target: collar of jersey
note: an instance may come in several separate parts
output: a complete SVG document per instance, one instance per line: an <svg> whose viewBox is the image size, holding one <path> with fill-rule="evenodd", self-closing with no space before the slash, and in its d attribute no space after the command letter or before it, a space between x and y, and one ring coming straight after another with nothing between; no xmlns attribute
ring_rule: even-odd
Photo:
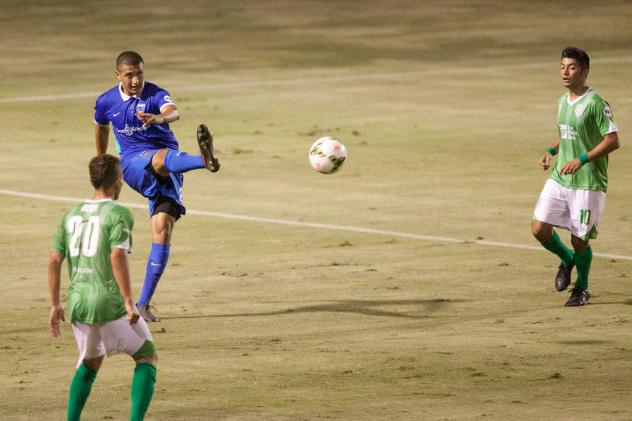
<svg viewBox="0 0 632 421"><path fill-rule="evenodd" d="M587 96L593 90L592 87L589 86L586 92L582 95L576 98L575 100L571 101L569 95L568 93L566 99L568 105L572 105L576 103Z"/></svg>
<svg viewBox="0 0 632 421"><path fill-rule="evenodd" d="M131 98L140 98L140 96L145 86L145 81L143 81L143 85L140 90L138 94L133 96L129 96L126 94L124 92L122 88L122 83L119 83L119 92L121 97L123 101L127 101Z"/></svg>
<svg viewBox="0 0 632 421"><path fill-rule="evenodd" d="M86 198L85 203L91 203L93 204L107 202L114 200L111 198L105 198L103 199L96 199L98 200L92 199L87 199Z"/></svg>

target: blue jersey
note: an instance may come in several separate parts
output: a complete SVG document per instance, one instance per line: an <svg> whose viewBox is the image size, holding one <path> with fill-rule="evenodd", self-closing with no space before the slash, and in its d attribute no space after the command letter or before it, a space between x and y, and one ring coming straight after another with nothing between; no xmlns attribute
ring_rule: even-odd
<svg viewBox="0 0 632 421"><path fill-rule="evenodd" d="M131 97L125 94L122 90L121 85L116 86L99 96L96 101L94 119L95 123L102 125L108 125L111 121L116 141L116 149L121 156L121 162L141 151L167 148L172 149L178 149L178 143L168 123L160 124L151 124L148 128L143 129L143 122L136 117L136 112L144 112L158 115L167 105L175 105L169 96L168 92L154 84L145 81L140 95Z"/></svg>

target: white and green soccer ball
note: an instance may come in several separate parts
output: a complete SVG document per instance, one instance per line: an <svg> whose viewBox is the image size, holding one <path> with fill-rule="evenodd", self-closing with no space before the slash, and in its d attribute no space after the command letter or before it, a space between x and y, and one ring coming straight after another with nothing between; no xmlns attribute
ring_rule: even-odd
<svg viewBox="0 0 632 421"><path fill-rule="evenodd" d="M332 174L336 172L342 167L348 156L346 148L340 140L328 136L320 138L314 142L309 151L309 160L310 164L313 168L321 173L328 174Z"/></svg>

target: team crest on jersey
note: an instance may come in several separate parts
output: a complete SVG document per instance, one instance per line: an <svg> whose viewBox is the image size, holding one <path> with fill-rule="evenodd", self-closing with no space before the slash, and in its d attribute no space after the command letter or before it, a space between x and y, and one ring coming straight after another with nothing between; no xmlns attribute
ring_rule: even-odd
<svg viewBox="0 0 632 421"><path fill-rule="evenodd" d="M613 118L612 117L612 112L609 106L607 105L606 105L603 110L604 115L609 119Z"/></svg>
<svg viewBox="0 0 632 421"><path fill-rule="evenodd" d="M145 112L146 104L146 103L139 102L136 106L136 110L137 114L138 112L142 113Z"/></svg>
<svg viewBox="0 0 632 421"><path fill-rule="evenodd" d="M585 107L583 104L579 104L575 109L575 114L578 119L582 114L585 109Z"/></svg>

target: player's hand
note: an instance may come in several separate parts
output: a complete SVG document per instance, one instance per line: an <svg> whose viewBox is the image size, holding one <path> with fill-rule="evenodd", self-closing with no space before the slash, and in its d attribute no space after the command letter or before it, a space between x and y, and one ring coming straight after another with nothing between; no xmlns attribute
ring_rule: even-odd
<svg viewBox="0 0 632 421"><path fill-rule="evenodd" d="M542 170L547 170L550 166L550 161L551 163L552 156L549 152L545 152L541 157L539 161L540 166L544 169Z"/></svg>
<svg viewBox="0 0 632 421"><path fill-rule="evenodd" d="M164 118L162 115L158 115L149 113L138 112L136 115L138 119L142 121L143 123L143 129L149 128L148 127L152 124L160 124L164 123Z"/></svg>
<svg viewBox="0 0 632 421"><path fill-rule="evenodd" d="M581 168L582 164L580 160L578 159L574 159L568 162L561 168L560 173L564 175L570 174L574 174Z"/></svg>
<svg viewBox="0 0 632 421"><path fill-rule="evenodd" d="M136 324L140 316L136 307L131 301L129 301L125 303L125 307L127 312L128 322L129 320L130 325Z"/></svg>
<svg viewBox="0 0 632 421"><path fill-rule="evenodd" d="M49 326L51 333L53 337L58 337L61 333L60 324L60 320L65 322L65 312L61 306L52 306L49 318Z"/></svg>

